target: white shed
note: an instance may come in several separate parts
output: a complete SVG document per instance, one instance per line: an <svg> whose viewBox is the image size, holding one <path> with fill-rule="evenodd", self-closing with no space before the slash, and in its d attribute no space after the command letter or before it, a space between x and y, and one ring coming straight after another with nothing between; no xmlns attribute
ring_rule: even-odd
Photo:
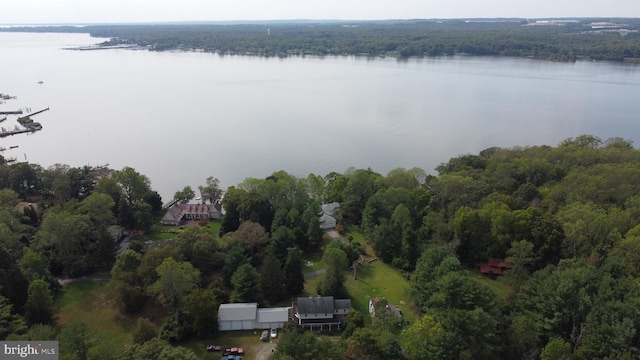
<svg viewBox="0 0 640 360"><path fill-rule="evenodd" d="M235 303L233 304L221 304L218 310L218 331L243 330L250 330L256 328L257 303Z"/></svg>
<svg viewBox="0 0 640 360"><path fill-rule="evenodd" d="M258 308L256 327L259 329L283 328L289 319L289 307L280 307L276 308Z"/></svg>

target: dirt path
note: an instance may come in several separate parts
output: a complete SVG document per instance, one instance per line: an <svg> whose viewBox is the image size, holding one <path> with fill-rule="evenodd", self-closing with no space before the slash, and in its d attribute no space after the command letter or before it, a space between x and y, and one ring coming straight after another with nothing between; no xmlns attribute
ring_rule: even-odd
<svg viewBox="0 0 640 360"><path fill-rule="evenodd" d="M267 342L269 343L263 343L254 347L254 349L256 352L255 360L265 360L269 359L275 350L276 346L276 343L272 342Z"/></svg>
<svg viewBox="0 0 640 360"><path fill-rule="evenodd" d="M111 280L111 276L83 276L85 277L73 278L58 278L57 280L60 285L63 286L70 283L80 282L87 281L100 280L107 281Z"/></svg>
<svg viewBox="0 0 640 360"><path fill-rule="evenodd" d="M318 269L320 270L309 272L307 272L303 274L305 278L317 276L322 274L326 273L326 269Z"/></svg>

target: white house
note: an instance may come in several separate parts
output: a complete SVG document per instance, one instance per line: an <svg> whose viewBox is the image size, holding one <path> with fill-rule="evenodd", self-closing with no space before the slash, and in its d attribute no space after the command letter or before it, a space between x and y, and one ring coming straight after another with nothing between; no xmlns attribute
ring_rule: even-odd
<svg viewBox="0 0 640 360"><path fill-rule="evenodd" d="M387 304L385 299L384 306L384 310L387 312L393 313L397 318L399 321L402 317L402 311L397 307L393 305ZM378 304L381 300L382 299L375 297L377 298L371 298L369 302L369 312L372 317L375 316L376 308L376 304Z"/></svg>
<svg viewBox="0 0 640 360"><path fill-rule="evenodd" d="M297 320L299 326L306 329L322 331L326 329L331 330L335 326L338 330L344 321L346 316L351 309L351 299L340 299L336 300L331 296L323 297L319 296L317 297L299 297L292 305L294 315Z"/></svg>

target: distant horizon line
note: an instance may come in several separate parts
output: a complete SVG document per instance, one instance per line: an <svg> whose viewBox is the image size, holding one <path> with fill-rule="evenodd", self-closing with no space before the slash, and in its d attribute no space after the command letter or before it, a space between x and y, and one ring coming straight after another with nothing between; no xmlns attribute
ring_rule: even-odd
<svg viewBox="0 0 640 360"><path fill-rule="evenodd" d="M295 19L243 20L176 20L154 21L134 21L112 22L32 22L0 23L0 27L16 27L21 26L25 27L42 26L84 26L107 25L180 25L187 24L191 25L238 24L273 23L333 23L356 22L361 23L374 22L415 21L462 21L466 20L487 21L557 20L611 19L640 19L640 17L608 16L579 16L575 17L567 16L561 16L559 17L470 17L448 18L399 18L377 19L307 19L303 18Z"/></svg>

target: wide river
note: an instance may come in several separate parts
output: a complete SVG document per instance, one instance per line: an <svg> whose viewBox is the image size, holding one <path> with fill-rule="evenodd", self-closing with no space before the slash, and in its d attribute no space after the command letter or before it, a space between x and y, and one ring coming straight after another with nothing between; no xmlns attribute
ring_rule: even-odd
<svg viewBox="0 0 640 360"><path fill-rule="evenodd" d="M72 51L63 48L101 42L84 34L52 34L0 33L0 92L19 97L0 105L2 111L28 107L33 111L50 107L50 111L33 117L45 127L38 133L0 139L0 147L20 146L2 155L47 166L57 163L75 166L108 164L116 170L129 165L149 178L165 202L187 184L196 189L210 175L220 179L222 188L239 183L246 177L265 177L280 169L302 178L310 173L325 175L332 171L343 172L349 167L368 168L384 174L392 169L418 167L434 174L434 167L456 155L478 152L492 146L556 145L567 138L589 133L604 139L619 136L640 145L640 66L592 62L561 63L509 58L457 57L400 60L392 58L325 57L266 58L193 53L120 50ZM16 116L10 116L1 126L14 128Z"/></svg>

